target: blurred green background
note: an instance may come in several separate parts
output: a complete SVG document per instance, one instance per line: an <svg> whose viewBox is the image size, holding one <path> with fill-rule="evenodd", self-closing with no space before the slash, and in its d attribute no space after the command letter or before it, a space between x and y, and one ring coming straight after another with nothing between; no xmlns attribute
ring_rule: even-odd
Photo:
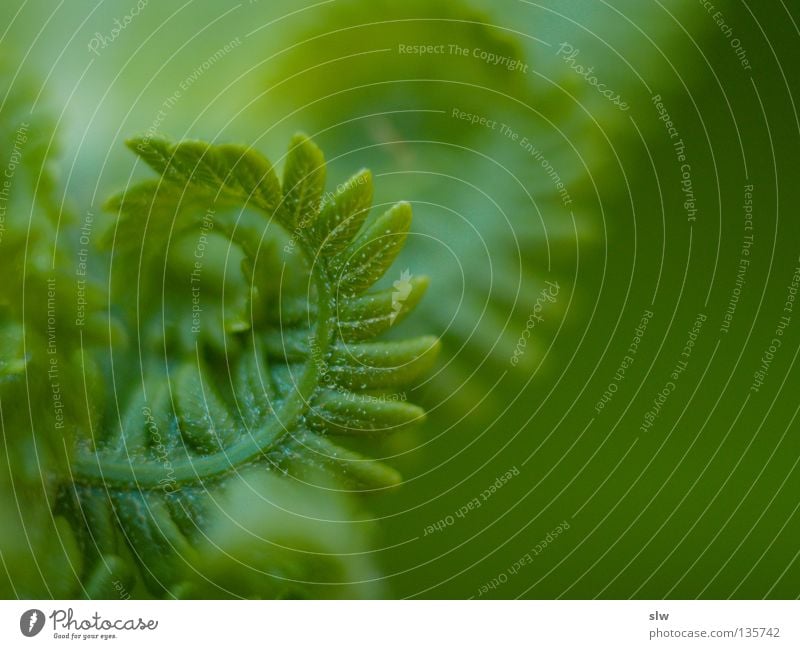
<svg viewBox="0 0 800 649"><path fill-rule="evenodd" d="M434 333L442 337L443 353L434 375L408 393L430 411L427 423L412 432L363 446L402 472L406 483L393 491L360 498L358 516L376 522L371 551L382 596L441 598L796 598L800 593L800 426L798 422L800 312L785 306L800 262L797 161L800 127L796 102L799 10L795 3L614 1L386 2L151 1L115 33L136 4L131 0L85 3L13 0L0 6L5 115L24 78L30 88L21 104L55 119L59 154L50 163L61 209L100 214L106 197L145 173L122 144L127 136L155 131L174 137L251 144L278 162L292 133L302 129L316 140L329 159L329 188L364 166L376 175L376 205L407 199L415 213L409 244L388 277L391 282L405 269L432 277L431 286L418 311L398 328L398 334ZM774 338L780 342L759 387L754 382ZM602 94L598 84L622 98L625 110Z"/></svg>

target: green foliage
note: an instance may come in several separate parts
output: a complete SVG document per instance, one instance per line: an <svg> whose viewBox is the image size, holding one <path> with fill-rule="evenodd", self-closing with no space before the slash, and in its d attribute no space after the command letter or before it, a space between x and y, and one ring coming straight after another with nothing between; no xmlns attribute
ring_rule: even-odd
<svg viewBox="0 0 800 649"><path fill-rule="evenodd" d="M519 32L500 26L489 13L486 3L478 10L463 2L450 0L408 0L401 2L354 0L347 3L330 3L317 8L314 21L290 33L276 61L267 71L268 101L299 111L302 122L327 131L334 125L345 129L351 146L394 143L402 150L404 140L417 140L422 136L444 142L468 142L480 131L471 128L471 136L463 137L454 121L437 114L436 109L448 110L455 106L471 112L495 113L506 98L528 99L529 75L503 65L488 65L473 52L490 53L499 60L527 62ZM412 47L439 45L437 52L421 56L410 53ZM416 162L399 155L393 161L397 166Z"/></svg>
<svg viewBox="0 0 800 649"><path fill-rule="evenodd" d="M281 199L280 186L273 168L260 154L246 148L229 145L214 146L201 142L182 142L174 145L163 139L134 138L128 142L129 147L161 175L162 181L191 186L192 190L201 193L212 193L215 199L223 197L234 202L251 203L270 214Z"/></svg>
<svg viewBox="0 0 800 649"><path fill-rule="evenodd" d="M59 219L64 228L73 220L69 210L60 210L54 191L55 181L52 161L57 152L53 144L54 121L48 111L31 109L40 89L21 77L15 81L14 71L0 60L0 141L2 177L0 184L0 270L3 280L0 296L0 434L0 539L0 595L24 597L43 596L66 597L74 592L82 562L73 530L63 517L53 515L52 507L57 495L57 480L51 478L67 469L65 446L73 443L76 427L85 426L90 408L58 398L65 424L55 419L57 395L52 386L83 385L77 338L66 333L48 348L52 331L47 327L50 312L68 316L74 309L72 298L63 291L51 293L50 286L68 286L69 271L66 253L56 245ZM94 388L95 368L92 360L86 360L86 383ZM87 341L94 332L87 327ZM51 379L47 373L57 367Z"/></svg>
<svg viewBox="0 0 800 649"><path fill-rule="evenodd" d="M36 495L38 518L57 516L60 564L41 568L40 578L15 595L108 597L123 592L137 596L212 597L259 597L372 595L369 563L358 557L367 550L362 533L320 521L351 520L357 515L343 490L379 491L401 481L393 468L345 447L339 439L396 430L423 420L425 412L394 394L401 385L414 381L431 367L439 342L431 336L389 343L374 340L418 304L428 279L412 278L400 304L388 289L369 290L384 275L402 246L411 221L411 207L404 202L369 220L373 179L364 171L325 197L325 161L319 148L303 134L292 139L280 182L271 163L247 147L138 138L127 143L160 177L129 187L106 204L119 217L101 240L111 262L111 307L106 313L106 326L128 332L112 340L113 359L101 343L86 348L66 400L80 406L83 383L95 389L91 413L69 412L69 439L53 429L35 431L32 447L11 439L9 461L21 484L44 483L46 498ZM11 318L1 328L0 396L3 404L24 385L8 380L27 365L20 339L25 326ZM37 534L48 526L31 515L12 517ZM3 559L17 556L10 539L2 539ZM61 449L61 463L41 452L50 445ZM45 458L48 466L26 466L21 457ZM48 590L51 579L59 579L60 591Z"/></svg>

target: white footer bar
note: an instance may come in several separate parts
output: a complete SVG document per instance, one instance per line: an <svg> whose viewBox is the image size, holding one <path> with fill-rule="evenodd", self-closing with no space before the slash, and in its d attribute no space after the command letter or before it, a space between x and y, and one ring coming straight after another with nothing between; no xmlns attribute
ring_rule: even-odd
<svg viewBox="0 0 800 649"><path fill-rule="evenodd" d="M340 601L236 601L125 601L72 602L0 601L0 647L54 646L167 647L250 647L303 647L391 649L442 647L586 647L633 648L652 647L800 647L800 603L793 601Z"/></svg>

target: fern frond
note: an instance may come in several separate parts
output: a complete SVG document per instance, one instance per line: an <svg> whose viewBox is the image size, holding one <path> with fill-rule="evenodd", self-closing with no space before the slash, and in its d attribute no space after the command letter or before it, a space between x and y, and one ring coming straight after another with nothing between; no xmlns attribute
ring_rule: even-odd
<svg viewBox="0 0 800 649"><path fill-rule="evenodd" d="M422 420L424 410L397 397L396 390L429 370L439 345L434 337L382 343L373 339L413 309L424 293L428 278L404 278L401 292L368 290L384 275L401 249L411 222L411 207L401 202L373 220L367 220L372 200L372 175L363 170L324 198L325 160L311 139L300 134L291 141L280 184L272 165L256 151L243 147L192 142L173 143L157 138L131 140L128 145L161 177L130 188L108 203L120 218L107 242L124 276L131 267L143 278L152 277L150 268L169 268L169 252L151 244L203 232L205 251L212 234L238 249L238 279L227 279L220 295L244 295L244 303L234 302L235 327L224 308L194 336L165 334L165 362L145 367L143 387L128 394L118 426L97 444L80 446L72 465L72 480L61 492L62 510L78 524L80 544L92 558L83 581L92 595L107 592L109 579L119 579L121 554L135 556L150 592L194 592L190 566L200 563L197 541L206 535L214 494L227 491L243 471L259 465L279 475L330 475L337 483L358 490L382 489L401 482L395 470L339 444L338 437L390 432ZM158 307L141 302L138 310L153 311L152 330L188 329L185 314L179 316L182 288ZM227 250L224 263L212 277L228 275L232 268ZM227 371L229 382L218 380Z"/></svg>

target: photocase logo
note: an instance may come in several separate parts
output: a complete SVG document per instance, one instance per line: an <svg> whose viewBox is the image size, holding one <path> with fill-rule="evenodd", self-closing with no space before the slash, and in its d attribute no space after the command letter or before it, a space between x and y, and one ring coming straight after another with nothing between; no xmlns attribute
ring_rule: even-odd
<svg viewBox="0 0 800 649"><path fill-rule="evenodd" d="M41 610L35 609L30 609L22 614L20 621L20 629L23 635L27 637L31 637L35 636L43 629L45 622L45 615Z"/></svg>
<svg viewBox="0 0 800 649"><path fill-rule="evenodd" d="M402 306L410 294L413 287L410 282L411 276L409 269L405 269L401 274L400 279L393 282L394 291L392 293L392 313L390 317L390 323L393 323L402 310Z"/></svg>

